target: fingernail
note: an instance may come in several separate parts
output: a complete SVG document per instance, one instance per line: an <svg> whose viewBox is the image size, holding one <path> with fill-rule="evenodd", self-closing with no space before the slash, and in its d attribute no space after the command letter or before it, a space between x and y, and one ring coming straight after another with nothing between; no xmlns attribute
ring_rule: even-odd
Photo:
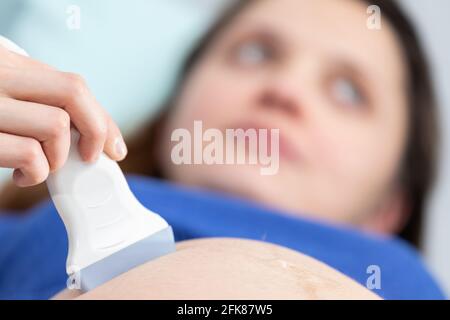
<svg viewBox="0 0 450 320"><path fill-rule="evenodd" d="M120 136L115 139L115 151L120 160L122 160L127 154L127 148L123 139L121 136Z"/></svg>

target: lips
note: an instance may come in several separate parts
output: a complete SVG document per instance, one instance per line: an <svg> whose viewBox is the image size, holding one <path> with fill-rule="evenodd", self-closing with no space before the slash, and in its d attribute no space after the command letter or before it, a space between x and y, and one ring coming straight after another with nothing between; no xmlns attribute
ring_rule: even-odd
<svg viewBox="0 0 450 320"><path fill-rule="evenodd" d="M267 129L267 155L271 157L272 147L272 137L271 130L275 129L279 129L279 155L281 159L287 160L291 162L298 162L302 159L300 152L295 146L293 142L287 137L286 130L280 127L263 125L261 123L253 122L246 122L232 128L234 129L242 129L245 131L252 129L256 130L258 134L260 129ZM258 137L259 140L259 134Z"/></svg>

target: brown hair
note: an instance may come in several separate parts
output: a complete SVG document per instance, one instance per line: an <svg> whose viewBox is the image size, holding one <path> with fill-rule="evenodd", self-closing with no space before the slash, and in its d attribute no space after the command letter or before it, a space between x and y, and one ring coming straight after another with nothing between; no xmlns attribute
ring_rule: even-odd
<svg viewBox="0 0 450 320"><path fill-rule="evenodd" d="M399 235L418 247L420 240L421 227L426 206L426 200L434 180L438 146L437 111L433 89L426 57L413 27L398 5L394 0L358 0L368 4L379 6L384 17L394 29L405 56L409 81L407 91L408 100L410 108L409 117L410 128L409 139L404 155L403 165L400 174L401 183L410 209L410 216L405 226ZM201 40L188 57L181 71L178 83L171 98L156 118L136 132L127 142L129 152L127 158L120 164L124 172L151 176L162 177L157 163L153 161L159 140L159 134L166 118L184 84L187 77L208 48L211 42L236 16L247 5L259 0L241 0L226 12ZM29 207L47 196L47 191L44 185L22 190L11 184L3 191L0 201L0 209L21 210Z"/></svg>

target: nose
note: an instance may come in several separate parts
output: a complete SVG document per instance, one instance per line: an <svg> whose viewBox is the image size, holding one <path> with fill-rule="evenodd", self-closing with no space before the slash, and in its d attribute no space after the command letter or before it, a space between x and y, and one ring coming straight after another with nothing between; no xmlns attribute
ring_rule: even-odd
<svg viewBox="0 0 450 320"><path fill-rule="evenodd" d="M292 117L299 117L302 111L301 108L300 90L299 85L293 83L292 79L289 77L272 74L263 85L258 94L258 104L260 108L272 109L274 111L282 112Z"/></svg>
<svg viewBox="0 0 450 320"><path fill-rule="evenodd" d="M266 88L262 93L260 97L259 105L264 108L275 109L295 117L299 116L299 109L296 105L295 100L289 97L289 96L278 90L273 88Z"/></svg>

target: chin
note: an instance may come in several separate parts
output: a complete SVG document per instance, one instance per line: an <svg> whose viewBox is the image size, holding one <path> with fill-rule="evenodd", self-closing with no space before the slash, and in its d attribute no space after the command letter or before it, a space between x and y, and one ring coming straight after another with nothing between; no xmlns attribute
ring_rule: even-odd
<svg viewBox="0 0 450 320"><path fill-rule="evenodd" d="M265 196L269 190L267 189L273 181L274 177L270 177L260 176L259 167L253 166L230 166L222 165L220 166L202 166L194 169L184 181L187 184L193 185L211 190L225 193L242 198L259 202L263 202Z"/></svg>

